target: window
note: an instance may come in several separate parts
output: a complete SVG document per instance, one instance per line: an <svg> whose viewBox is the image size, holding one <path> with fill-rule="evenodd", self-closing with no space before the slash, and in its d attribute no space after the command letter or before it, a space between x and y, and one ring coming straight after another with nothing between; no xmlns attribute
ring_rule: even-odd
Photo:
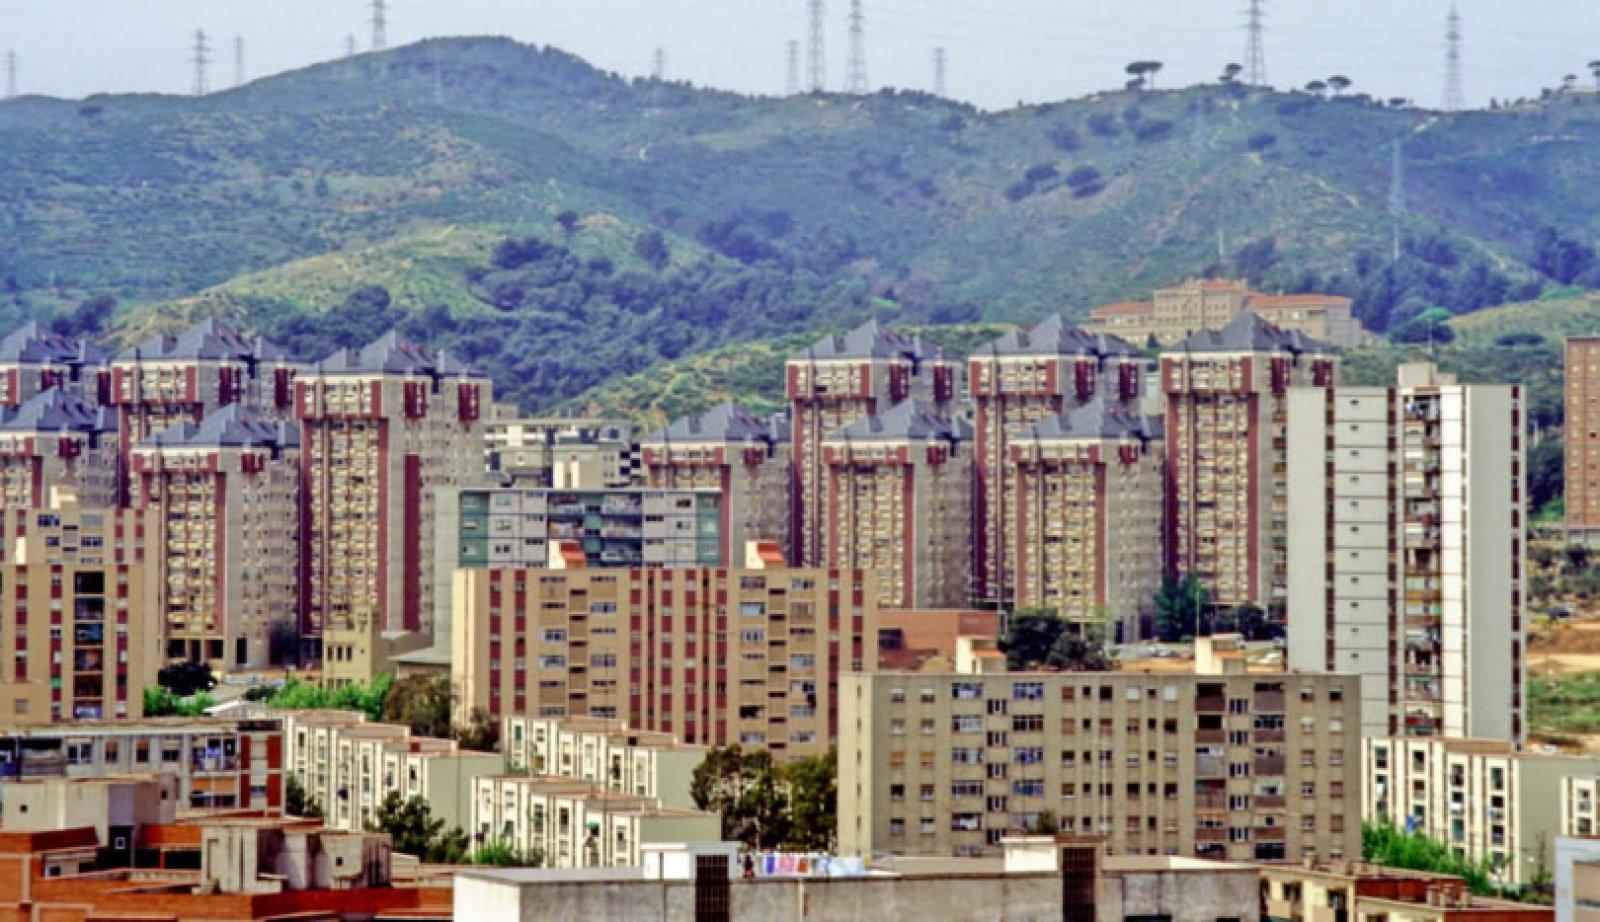
<svg viewBox="0 0 1600 922"><path fill-rule="evenodd" d="M1044 694L1044 687L1042 682L1014 682L1012 688L1012 700L1043 700Z"/></svg>
<svg viewBox="0 0 1600 922"><path fill-rule="evenodd" d="M982 715L953 715L952 720L952 731L956 733L978 733L984 730L984 721Z"/></svg>
<svg viewBox="0 0 1600 922"><path fill-rule="evenodd" d="M954 700L981 700L983 689L982 683L974 682L954 682L952 686L952 696Z"/></svg>

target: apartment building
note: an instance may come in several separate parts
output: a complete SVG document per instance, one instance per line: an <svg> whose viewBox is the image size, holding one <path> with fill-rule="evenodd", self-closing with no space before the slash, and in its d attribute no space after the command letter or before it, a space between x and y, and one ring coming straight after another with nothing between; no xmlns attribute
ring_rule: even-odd
<svg viewBox="0 0 1600 922"><path fill-rule="evenodd" d="M974 412L974 596L1007 607L1015 603L1017 586L1010 542L1015 533L1017 508L1010 475L1011 439L1015 434L1096 400L1135 410L1148 361L1130 344L1111 335L1088 333L1056 314L1033 327L1017 329L980 348L968 361L968 388Z"/></svg>
<svg viewBox="0 0 1600 922"><path fill-rule="evenodd" d="M1405 920L1411 922L1551 922L1551 909L1526 903L1476 896L1461 877L1395 868L1363 862L1319 860L1302 864L1260 865L1264 918L1272 920L1305 919Z"/></svg>
<svg viewBox="0 0 1600 922"><path fill-rule="evenodd" d="M117 423L114 413L87 405L62 388L52 388L38 392L15 407L0 404L0 507L15 508L46 505L51 489L69 489L88 505L115 505L117 498Z"/></svg>
<svg viewBox="0 0 1600 922"><path fill-rule="evenodd" d="M955 368L932 343L888 329L874 320L844 335L829 335L787 360L785 384L790 409L792 464L791 561L802 566L820 566L826 563L827 476L823 453L825 439L832 433L866 417L875 416L906 399L917 398L931 405L935 413L942 416L955 396Z"/></svg>
<svg viewBox="0 0 1600 922"><path fill-rule="evenodd" d="M104 351L87 340L50 332L36 322L30 322L0 338L0 407L17 407L43 391L62 389L81 403L94 407L100 404L100 373L109 356Z"/></svg>
<svg viewBox="0 0 1600 922"><path fill-rule="evenodd" d="M591 718L546 718L512 715L502 721L501 746L508 770L600 783L610 792L653 798L666 807L688 809L695 807L690 791L694 772L708 754L708 746L683 743L670 733L635 730L622 721Z"/></svg>
<svg viewBox="0 0 1600 922"><path fill-rule="evenodd" d="M1369 337L1352 315L1352 301L1345 297L1318 294L1274 295L1252 292L1245 282L1213 279L1191 279L1180 285L1156 291L1153 301L1121 302L1093 309L1085 328L1092 332L1114 335L1141 344L1152 339L1166 347L1200 332L1221 330L1245 314L1254 314L1275 327L1340 347L1358 346Z"/></svg>
<svg viewBox="0 0 1600 922"><path fill-rule="evenodd" d="M789 505L780 499L788 494L791 475L788 422L781 417L762 418L733 402L726 402L698 416L685 417L649 435L640 443L645 484L656 489L715 489L721 493L721 530L726 548L743 549L750 540L777 541L787 556L791 550Z"/></svg>
<svg viewBox="0 0 1600 922"><path fill-rule="evenodd" d="M1121 643L1142 637L1141 623L1154 617L1153 596L1159 588L1163 569L1165 444L1161 421L1099 398L1022 430L1011 437L1004 474L1016 509L1010 519L1014 527L1007 551L1015 588L1015 607L1054 609L1080 632L1091 628L1107 641Z"/></svg>
<svg viewBox="0 0 1600 922"><path fill-rule="evenodd" d="M459 568L564 568L569 552L585 567L607 568L725 566L730 558L724 515L725 494L709 489L621 489L578 491L513 488L443 488L436 492L435 572L442 575L435 588L434 608L438 646L446 649L454 616L453 584L447 576Z"/></svg>
<svg viewBox="0 0 1600 922"><path fill-rule="evenodd" d="M1600 760L1585 756L1571 756L1523 751L1503 740L1397 737L1364 739L1363 776L1367 781L1363 796L1363 821L1389 824L1423 833L1474 859L1491 863L1500 883L1522 885L1552 866L1554 841L1570 823L1575 827L1579 823L1582 785L1600 774Z"/></svg>
<svg viewBox="0 0 1600 922"><path fill-rule="evenodd" d="M205 416L232 404L243 404L275 417L285 417L290 412L293 382L298 367L284 351L264 338L235 329L208 317L178 335L156 335L112 358L103 401L117 408L120 423L119 458L123 503L130 499L128 476L133 448L159 430L178 422L200 423Z"/></svg>
<svg viewBox="0 0 1600 922"><path fill-rule="evenodd" d="M1568 337L1565 346L1565 485L1564 489L1567 541L1594 547L1600 546L1600 337Z"/></svg>
<svg viewBox="0 0 1600 922"><path fill-rule="evenodd" d="M1111 855L1161 855L1261 861L1354 857L1360 854L1360 825L1352 810L1360 795L1359 702L1355 677L1329 674L1251 674L1011 673L976 670L952 673L852 674L840 680L839 853L843 855L971 856L1000 854L1001 839L1054 822L1062 832L1103 836Z"/></svg>
<svg viewBox="0 0 1600 922"><path fill-rule="evenodd" d="M640 867L644 850L651 845L720 842L721 820L717 813L662 806L656 798L611 790L601 783L562 777L501 775L476 779L473 828L476 844L506 844L520 853L536 852L544 857L544 868Z"/></svg>
<svg viewBox="0 0 1600 922"><path fill-rule="evenodd" d="M869 570L877 574L878 604L886 608L938 608L966 606L971 597L972 476L971 431L965 422L942 417L934 406L909 398L888 409L840 428L823 439L822 462L826 481L824 555L830 570Z"/></svg>
<svg viewBox="0 0 1600 922"><path fill-rule="evenodd" d="M84 721L65 726L0 729L0 786L11 780L108 778L136 774L166 774L176 777L178 806L193 809L279 809L283 801L283 739L281 721L274 719L157 718L115 722Z"/></svg>
<svg viewBox="0 0 1600 922"><path fill-rule="evenodd" d="M1292 388L1289 395L1289 663L1293 668L1347 671L1363 676L1363 731L1368 736L1436 735L1521 741L1524 735L1524 482L1521 389L1515 386L1460 385L1430 364L1403 365L1393 387Z"/></svg>
<svg viewBox="0 0 1600 922"><path fill-rule="evenodd" d="M1210 590L1212 604L1225 609L1244 604L1257 605L1281 623L1287 594L1287 439L1289 390L1297 386L1325 388L1338 384L1340 360L1325 346L1298 333L1280 330L1251 313L1242 313L1221 330L1202 330L1161 355L1161 382L1166 398L1168 571L1173 576L1194 576Z"/></svg>
<svg viewBox="0 0 1600 922"><path fill-rule="evenodd" d="M344 349L307 370L295 384L294 406L301 429L302 488L301 601L302 630L313 652L320 651L325 682L367 682L397 654L428 644L434 633L436 497L441 489L482 483L484 450L483 411L491 404L491 383L447 354L416 346L392 332L359 350Z"/></svg>
<svg viewBox="0 0 1600 922"><path fill-rule="evenodd" d="M639 467L633 427L627 421L581 416L524 417L512 406L496 403L485 427L487 466L496 481L506 486L582 490L620 489L637 484Z"/></svg>
<svg viewBox="0 0 1600 922"><path fill-rule="evenodd" d="M299 529L301 473L299 427L242 404L232 404L205 417L200 423L177 422L156 433L134 448L130 468L133 504L145 512L153 580L157 583L158 617L165 639L164 656L171 661L207 662L219 673L278 664L299 657Z"/></svg>
<svg viewBox="0 0 1600 922"><path fill-rule="evenodd" d="M462 716L480 707L496 718L515 715L620 719L634 729L670 733L691 744L765 746L780 760L824 754L837 734L835 699L840 674L877 661L877 597L869 573L810 569L580 569L554 571L525 568L458 570L451 668Z"/></svg>
<svg viewBox="0 0 1600 922"><path fill-rule="evenodd" d="M142 689L155 683L159 665L161 631L155 616L155 586L147 571L146 522L139 511L81 505L69 491L55 491L49 505L0 508L0 634L0 713L8 724L24 725L83 720L138 718L142 713Z"/></svg>
<svg viewBox="0 0 1600 922"><path fill-rule="evenodd" d="M390 793L398 793L405 802L416 796L427 802L434 818L443 820L445 829L470 829L473 789L477 779L504 772L506 759L497 753L462 750L454 740L419 736L403 725L367 722L361 713L338 711L291 711L283 713L284 763L286 774L296 780L322 809L324 822L331 828L357 832L371 828L380 807Z"/></svg>

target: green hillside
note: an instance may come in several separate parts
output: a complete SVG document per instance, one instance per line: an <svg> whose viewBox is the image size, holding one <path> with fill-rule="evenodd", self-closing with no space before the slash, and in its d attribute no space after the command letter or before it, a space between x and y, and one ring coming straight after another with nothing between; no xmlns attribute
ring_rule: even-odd
<svg viewBox="0 0 1600 922"><path fill-rule="evenodd" d="M72 312L87 299L115 296L124 337L202 313L222 313L320 352L393 321L492 370L506 392L531 409L563 403L603 382L736 343L841 327L873 314L906 324L1026 320L1131 296L1205 272L1240 275L1268 290L1348 293L1369 327L1415 333L1416 317L1434 304L1458 315L1573 284L1600 288L1600 99L1559 95L1540 105L1446 116L1376 102L1257 91L1226 83L1162 92L1125 91L989 114L920 93L757 98L608 75L563 52L496 39L439 40L278 76L201 99L141 96L0 103L0 323L56 315L69 326L97 312ZM1390 142L1405 139L1407 211L1402 258L1391 260ZM528 260L495 256L506 239L538 242Z"/></svg>

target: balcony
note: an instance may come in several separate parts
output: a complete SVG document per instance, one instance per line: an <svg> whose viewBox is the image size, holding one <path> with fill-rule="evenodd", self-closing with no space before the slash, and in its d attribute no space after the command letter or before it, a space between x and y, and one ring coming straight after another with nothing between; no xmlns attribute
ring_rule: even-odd
<svg viewBox="0 0 1600 922"><path fill-rule="evenodd" d="M1213 729L1197 729L1195 732L1195 740L1197 744L1222 744L1226 742L1226 731L1220 728Z"/></svg>
<svg viewBox="0 0 1600 922"><path fill-rule="evenodd" d="M1252 761L1252 773L1256 776L1278 776L1284 773L1286 765L1285 756L1257 756Z"/></svg>

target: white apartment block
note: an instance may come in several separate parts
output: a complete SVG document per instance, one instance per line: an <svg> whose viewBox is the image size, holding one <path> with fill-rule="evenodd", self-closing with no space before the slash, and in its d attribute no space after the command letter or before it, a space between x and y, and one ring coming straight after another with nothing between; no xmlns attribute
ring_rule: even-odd
<svg viewBox="0 0 1600 922"><path fill-rule="evenodd" d="M1521 741L1524 735L1523 658L1524 473L1520 387L1458 384L1429 365L1408 365L1394 387L1291 388L1289 396L1288 454L1289 666L1297 669L1348 672L1363 676L1363 734L1370 736L1429 735Z"/></svg>
<svg viewBox="0 0 1600 922"><path fill-rule="evenodd" d="M1600 775L1600 760L1589 757L1520 752L1510 743L1498 740L1398 738L1367 738L1363 744L1363 820L1370 823L1386 823L1425 834L1476 860L1485 860L1498 867L1501 882L1513 885L1526 883L1542 869L1552 868L1554 840L1568 828L1578 828L1581 811L1594 823L1594 779Z"/></svg>
<svg viewBox="0 0 1600 922"><path fill-rule="evenodd" d="M623 721L591 718L545 718L509 715L503 722L501 744L508 770L538 775L563 777L602 784L607 791L657 799L664 807L688 809L694 806L690 791L694 771L709 752L709 747L682 743L668 732L629 729Z"/></svg>

